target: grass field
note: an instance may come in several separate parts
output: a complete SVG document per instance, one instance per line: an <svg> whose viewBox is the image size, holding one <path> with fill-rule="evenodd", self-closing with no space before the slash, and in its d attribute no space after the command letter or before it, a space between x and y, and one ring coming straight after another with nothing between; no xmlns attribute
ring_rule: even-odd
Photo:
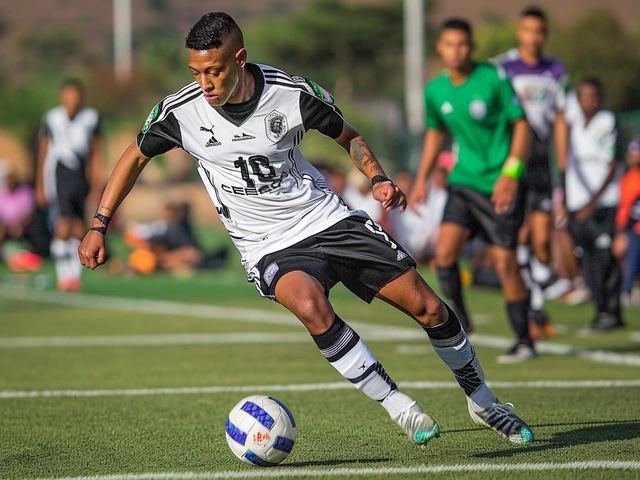
<svg viewBox="0 0 640 480"><path fill-rule="evenodd" d="M541 346L541 358L522 365L498 365L494 358L508 346L510 335L500 295L496 291L468 288L468 300L477 321L477 333L472 337L487 376L502 401L510 401L535 430L536 442L530 447L513 446L492 431L476 427L468 417L464 396L446 367L433 352L424 333L401 314L378 301L369 307L339 286L331 293L336 310L360 333L401 388L416 398L439 421L444 434L424 448L413 446L381 407L351 387L321 356L306 333L286 311L273 302L261 299L236 262L223 271L182 280L162 275L144 279L110 276L105 269L86 274L84 295L60 295L45 285L53 279L49 265L41 275L14 275L0 269L0 478L100 477L114 480L150 478L413 478L640 478L640 333L640 310L627 310L625 330L585 338L578 332L592 318L591 306L549 305L549 310L562 332ZM290 408L298 422L298 441L285 463L274 469L251 468L237 461L225 442L224 423L229 410L242 398L255 392L275 396ZM437 283L429 271L424 271L431 284Z"/></svg>

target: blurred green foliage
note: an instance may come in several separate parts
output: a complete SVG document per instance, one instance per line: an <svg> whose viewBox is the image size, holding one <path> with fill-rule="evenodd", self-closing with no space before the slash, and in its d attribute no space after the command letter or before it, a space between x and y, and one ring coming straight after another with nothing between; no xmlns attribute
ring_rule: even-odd
<svg viewBox="0 0 640 480"><path fill-rule="evenodd" d="M242 25L250 61L272 64L292 73L311 78L332 92L348 120L363 133L380 157L392 161L402 154L406 140L401 131L390 131L384 125L380 107L373 106L381 99L402 108L403 86L403 21L402 0L395 0L366 4L336 0L312 0L306 6L293 8L287 2L274 2L269 10L258 18L246 7L238 7L235 13ZM68 75L77 76L87 83L87 102L101 110L109 127L132 121L141 125L152 106L165 96L192 80L187 67L183 31L178 31L171 20L176 13L167 0L145 0L156 17L155 24L134 33L135 70L131 84L124 86L115 84L111 65L113 54L111 42L106 40L102 56L89 55L82 40L73 34L73 29L31 32L21 38L18 45L23 59L18 81L10 81L17 73L4 71L0 60L0 127L10 129L25 141L33 136L43 112L56 105L61 81ZM640 52L638 38L625 31L610 12L587 12L572 25L562 27L552 24L548 51L566 61L574 82L585 75L597 74L604 81L608 94L608 106L616 110L640 108ZM515 45L515 26L493 16L484 18L485 26L477 30L477 58L482 60L503 52ZM329 142L309 136L304 153L315 160L326 162L338 155L339 150L332 150ZM432 56L437 27L428 24L428 53ZM426 0L427 19L437 5L435 0ZM0 11L0 37L7 27Z"/></svg>

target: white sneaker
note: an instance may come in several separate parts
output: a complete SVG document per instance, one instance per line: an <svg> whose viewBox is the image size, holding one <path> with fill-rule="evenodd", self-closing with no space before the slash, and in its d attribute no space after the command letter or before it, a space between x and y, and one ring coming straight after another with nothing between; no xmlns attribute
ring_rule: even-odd
<svg viewBox="0 0 640 480"><path fill-rule="evenodd" d="M537 355L534 349L528 345L522 344L518 344L506 353L502 355L499 355L496 359L497 363L502 364L518 363L528 361L534 359Z"/></svg>
<svg viewBox="0 0 640 480"><path fill-rule="evenodd" d="M427 443L431 440L440 436L440 430L438 425L431 416L424 412L415 401L412 405L402 410L398 416L394 419L403 429L412 441L422 445Z"/></svg>
<svg viewBox="0 0 640 480"><path fill-rule="evenodd" d="M522 444L531 444L534 440L534 434L530 427L521 419L513 413L513 404L508 403L502 404L497 401L490 407L483 410L475 411L474 407L479 407L467 396L468 409L470 416L475 423L493 429L513 443Z"/></svg>

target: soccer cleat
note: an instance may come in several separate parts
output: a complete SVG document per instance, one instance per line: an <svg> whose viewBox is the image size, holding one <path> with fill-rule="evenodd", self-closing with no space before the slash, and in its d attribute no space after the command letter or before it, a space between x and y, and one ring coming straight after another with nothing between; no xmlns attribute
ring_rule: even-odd
<svg viewBox="0 0 640 480"><path fill-rule="evenodd" d="M403 429L414 443L422 445L426 444L431 440L440 436L440 430L438 425L428 414L424 412L415 401L413 404L401 411L399 415L394 419Z"/></svg>
<svg viewBox="0 0 640 480"><path fill-rule="evenodd" d="M534 435L532 429L521 419L513 413L513 405L509 403L501 404L496 400L489 408L477 411L474 410L474 402L467 396L468 410L472 419L476 424L488 427L496 431L511 442L523 445L532 443L534 440Z"/></svg>
<svg viewBox="0 0 640 480"><path fill-rule="evenodd" d="M502 364L518 363L528 361L534 359L537 355L533 347L525 344L518 344L506 353L497 357L496 359L497 363Z"/></svg>
<svg viewBox="0 0 640 480"><path fill-rule="evenodd" d="M543 311L530 310L529 315L529 335L534 340L539 340L556 335L557 331L556 327L550 323L547 314Z"/></svg>
<svg viewBox="0 0 640 480"><path fill-rule="evenodd" d="M590 327L586 331L586 333L598 333L612 330L618 328L624 327L624 325L619 317L617 316L605 313L600 313L595 319Z"/></svg>

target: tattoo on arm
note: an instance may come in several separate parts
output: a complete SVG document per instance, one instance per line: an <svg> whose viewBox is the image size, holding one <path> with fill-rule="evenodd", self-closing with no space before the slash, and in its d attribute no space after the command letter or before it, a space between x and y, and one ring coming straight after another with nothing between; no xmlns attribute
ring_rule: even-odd
<svg viewBox="0 0 640 480"><path fill-rule="evenodd" d="M358 138L351 141L352 158L357 167L362 170L363 167L366 167L377 162L372 156L371 152L365 141L361 138Z"/></svg>
<svg viewBox="0 0 640 480"><path fill-rule="evenodd" d="M100 208L103 209L107 210L111 212L113 211L112 209L103 205L101 205Z"/></svg>

